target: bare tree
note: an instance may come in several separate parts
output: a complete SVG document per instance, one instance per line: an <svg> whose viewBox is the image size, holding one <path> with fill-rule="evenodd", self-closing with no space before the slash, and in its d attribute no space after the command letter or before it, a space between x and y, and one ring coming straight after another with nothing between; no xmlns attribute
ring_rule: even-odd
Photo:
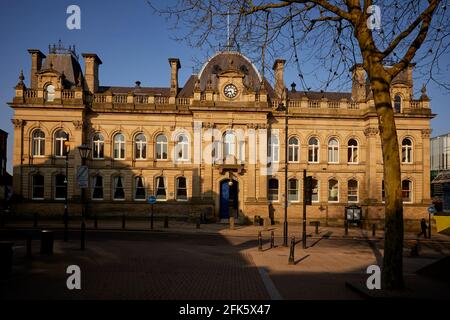
<svg viewBox="0 0 450 320"><path fill-rule="evenodd" d="M371 88L378 118L384 165L385 197L385 239L382 275L383 289L400 289L404 288L402 259L403 243L403 213L400 162L398 141L390 92L390 86L393 79L413 62L427 69L427 82L433 81L449 90L449 85L442 82L439 65L442 57L449 47L449 16L446 3L442 0L402 0L398 1L346 0L287 0L283 1L249 0L178 0L159 9L150 2L157 12L171 21L176 30L186 30L185 34L176 33L179 39L186 39L190 45L215 47L218 41L229 38L228 42L241 44L241 49L250 55L260 55L263 72L268 55L272 57L279 52L290 52L292 60L296 63L301 84L306 92L312 88L306 83L305 75L302 71L299 56L300 47L314 48L301 59L302 63L312 61L325 67L327 78L321 79L321 89L326 90L330 84L348 74L349 68L360 62L366 72ZM377 21L378 8L381 14L381 21Z"/></svg>

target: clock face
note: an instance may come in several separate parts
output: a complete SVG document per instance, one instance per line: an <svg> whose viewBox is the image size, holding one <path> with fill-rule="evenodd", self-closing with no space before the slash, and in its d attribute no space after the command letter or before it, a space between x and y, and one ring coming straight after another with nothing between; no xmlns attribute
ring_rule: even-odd
<svg viewBox="0 0 450 320"><path fill-rule="evenodd" d="M228 98L235 98L237 95L238 94L238 90L236 86L232 84L227 84L224 88L224 95Z"/></svg>

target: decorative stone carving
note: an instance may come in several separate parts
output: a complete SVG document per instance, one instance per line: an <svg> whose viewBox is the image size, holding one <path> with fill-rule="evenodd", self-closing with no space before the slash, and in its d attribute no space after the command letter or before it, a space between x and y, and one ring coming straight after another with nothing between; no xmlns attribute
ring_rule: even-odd
<svg viewBox="0 0 450 320"><path fill-rule="evenodd" d="M364 133L366 137L371 137L375 136L379 134L379 129L377 128L371 127L364 129Z"/></svg>
<svg viewBox="0 0 450 320"><path fill-rule="evenodd" d="M432 132L432 129L423 129L421 130L422 136L422 138L429 138Z"/></svg>
<svg viewBox="0 0 450 320"><path fill-rule="evenodd" d="M216 127L215 123L209 122L205 122L204 124L203 122L203 127L205 128L212 129Z"/></svg>
<svg viewBox="0 0 450 320"><path fill-rule="evenodd" d="M20 128L24 126L25 125L25 121L20 119L11 119L11 121L15 128Z"/></svg>
<svg viewBox="0 0 450 320"><path fill-rule="evenodd" d="M80 130L83 129L83 121L77 120L76 120L72 121L72 122L76 130Z"/></svg>

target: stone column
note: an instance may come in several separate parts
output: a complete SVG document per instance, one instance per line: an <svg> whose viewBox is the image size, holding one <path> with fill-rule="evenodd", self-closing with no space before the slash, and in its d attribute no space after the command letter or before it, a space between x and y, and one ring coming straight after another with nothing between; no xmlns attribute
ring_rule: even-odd
<svg viewBox="0 0 450 320"><path fill-rule="evenodd" d="M268 178L267 157L267 125L260 125L258 132L258 157L259 175L260 173L259 182L259 189L258 200L267 201L267 188Z"/></svg>
<svg viewBox="0 0 450 320"><path fill-rule="evenodd" d="M194 166L192 182L193 182L193 192L192 196L194 200L196 199L200 199L201 191L201 171L202 149L202 121L194 121L193 146L193 162Z"/></svg>
<svg viewBox="0 0 450 320"><path fill-rule="evenodd" d="M369 127L364 130L367 142L367 146L366 153L367 151L366 162L366 175L367 197L369 200L376 201L378 198L377 177L376 173L377 161L377 153L381 150L377 150L377 141L379 132L378 128L373 127Z"/></svg>
<svg viewBox="0 0 450 320"><path fill-rule="evenodd" d="M256 201L256 164L257 158L256 154L257 150L256 135L256 125L250 123L247 127L248 133L247 137L248 137L246 149L246 153L247 157L246 161L248 169L246 173L247 177L247 201Z"/></svg>
<svg viewBox="0 0 450 320"><path fill-rule="evenodd" d="M13 195L23 195L22 184L24 178L26 179L29 177L23 177L22 175L23 155L23 151L24 147L23 140L24 140L23 133L24 126L26 122L20 119L11 119L14 126L14 135L13 139L14 143L13 154Z"/></svg>
<svg viewBox="0 0 450 320"><path fill-rule="evenodd" d="M423 174L423 186L422 203L431 203L430 186L431 182L430 179L430 137L432 130L430 129L422 129L422 158L423 168L422 166Z"/></svg>

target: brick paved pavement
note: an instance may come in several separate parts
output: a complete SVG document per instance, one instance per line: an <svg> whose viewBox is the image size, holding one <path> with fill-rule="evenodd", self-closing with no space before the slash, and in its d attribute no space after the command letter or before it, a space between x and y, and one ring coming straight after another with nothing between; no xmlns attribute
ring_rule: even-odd
<svg viewBox="0 0 450 320"><path fill-rule="evenodd" d="M154 232L126 231L87 231L87 251L79 251L78 231L71 231L69 244L57 240L55 256L49 257L38 255L30 263L24 259L25 251L23 239L16 242L14 275L11 280L1 282L0 298L52 299L224 299L357 299L362 298L344 285L348 281L357 281L366 277L365 270L369 264L381 264L383 245L381 239L372 237L360 229L352 229L348 237L344 237L343 231L338 228L321 228L319 235L314 235L312 229L308 228L307 250L301 249L301 245L296 246L295 265L287 265L289 249L281 246L281 227L274 226L277 247L269 250L270 231L263 231L264 252L257 251L256 233L264 228L255 226L239 227L232 231L223 225L203 225L198 230L191 224L173 223L168 230L160 227ZM415 271L443 256L450 254L450 243L446 237L436 236L433 241L420 240L420 257L411 257L407 246L404 252L404 262L406 278L419 285L424 293L431 284L439 293L450 292L448 286L440 286L414 275ZM65 268L70 264L78 264L82 270L82 291L68 291L65 286ZM300 235L300 226L290 226L290 232ZM34 240L34 253L38 250L38 242ZM62 237L62 230L58 229L58 238ZM7 235L9 230L3 230L0 234ZM143 227L137 223L135 227Z"/></svg>
<svg viewBox="0 0 450 320"><path fill-rule="evenodd" d="M226 239L207 235L197 236L162 234L138 234L130 235L123 233L118 239L107 240L116 236L101 234L89 234L88 249L84 252L78 250L78 243L74 239L67 244L57 240L54 256L48 257L37 255L31 263L22 258L25 254L23 244L18 243L14 251L16 256L13 277L7 281L2 281L1 298L18 299L228 299L268 299L269 297L250 255L240 252L240 246L231 246ZM65 269L70 263L80 266L82 273L82 290L67 291ZM36 241L34 252L38 250Z"/></svg>

